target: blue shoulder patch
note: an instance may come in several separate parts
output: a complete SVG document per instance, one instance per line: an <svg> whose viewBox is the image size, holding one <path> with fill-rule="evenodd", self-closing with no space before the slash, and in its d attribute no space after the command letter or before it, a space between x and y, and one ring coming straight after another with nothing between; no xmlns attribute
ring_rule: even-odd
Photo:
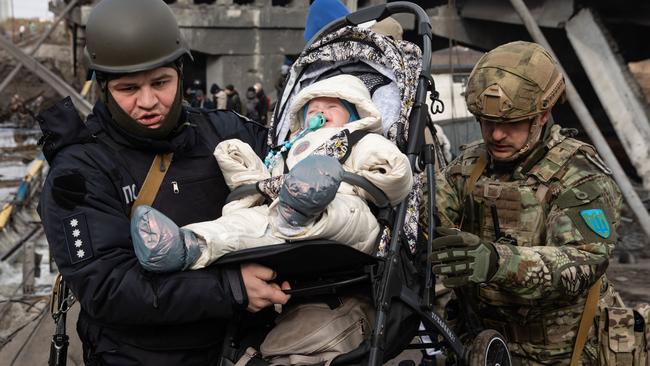
<svg viewBox="0 0 650 366"><path fill-rule="evenodd" d="M92 245L85 214L76 214L63 219L63 227L65 234L66 241L71 263L74 264L84 261L93 257Z"/></svg>
<svg viewBox="0 0 650 366"><path fill-rule="evenodd" d="M589 228L593 231L600 236L604 238L609 238L611 234L610 226L603 210L601 209L588 209L580 211L581 216Z"/></svg>

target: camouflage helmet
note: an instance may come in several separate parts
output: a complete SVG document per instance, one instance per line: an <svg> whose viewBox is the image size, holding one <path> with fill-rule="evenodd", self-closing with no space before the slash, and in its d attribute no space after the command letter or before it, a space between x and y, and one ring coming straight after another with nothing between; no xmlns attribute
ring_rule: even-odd
<svg viewBox="0 0 650 366"><path fill-rule="evenodd" d="M485 54L477 63L470 74L465 95L468 108L470 112L479 118L496 122L514 122L529 118L542 113L550 109L562 95L565 89L565 84L563 76L556 62L546 50L536 43L518 41L502 45Z"/></svg>
<svg viewBox="0 0 650 366"><path fill-rule="evenodd" d="M185 54L191 55L189 50L182 38L177 22L170 8L161 0L103 0L98 3L90 14L86 26L86 51L90 61L90 68L97 71L113 74L131 73L153 69L170 63L178 59Z"/></svg>

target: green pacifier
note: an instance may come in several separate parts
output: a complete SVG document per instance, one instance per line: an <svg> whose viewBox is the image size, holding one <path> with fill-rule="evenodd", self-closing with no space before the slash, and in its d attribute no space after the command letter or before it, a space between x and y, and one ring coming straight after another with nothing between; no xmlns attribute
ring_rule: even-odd
<svg viewBox="0 0 650 366"><path fill-rule="evenodd" d="M313 131L318 129L323 126L326 122L326 119L322 113L318 113L309 118L307 122L307 129Z"/></svg>

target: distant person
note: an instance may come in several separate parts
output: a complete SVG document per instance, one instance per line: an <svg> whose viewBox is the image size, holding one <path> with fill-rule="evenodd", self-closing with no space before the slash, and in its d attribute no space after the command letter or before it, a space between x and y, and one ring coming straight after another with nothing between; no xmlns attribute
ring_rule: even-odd
<svg viewBox="0 0 650 366"><path fill-rule="evenodd" d="M228 84L225 89L225 92L227 96L227 109L234 111L240 114L242 113L242 105L241 100L237 91L232 84Z"/></svg>
<svg viewBox="0 0 650 366"><path fill-rule="evenodd" d="M227 109L227 96L226 92L219 87L217 83L213 83L210 88L210 92L212 96L212 100L215 108L220 110Z"/></svg>
<svg viewBox="0 0 650 366"><path fill-rule="evenodd" d="M208 99L206 99L204 94L202 90L197 90L195 93L195 97L192 103L191 102L191 106L197 108L210 109L214 109L215 107L212 101Z"/></svg>
<svg viewBox="0 0 650 366"><path fill-rule="evenodd" d="M321 29L332 21L344 16L350 12L340 0L315 0L308 9L305 26L304 37L305 42L309 42L312 37L318 33Z"/></svg>
<svg viewBox="0 0 650 366"><path fill-rule="evenodd" d="M258 121L264 125L268 125L268 113L271 104L269 99L266 95L260 82L256 82L254 85L256 95L260 102L261 106L259 111L260 115L260 120Z"/></svg>
<svg viewBox="0 0 650 366"><path fill-rule="evenodd" d="M275 105L279 102L282 96L282 92L286 83L287 77L289 73L291 66L291 61L285 58L285 63L281 66L280 70L280 74L277 79L275 84L276 96L276 101L272 104L273 110Z"/></svg>
<svg viewBox="0 0 650 366"><path fill-rule="evenodd" d="M246 116L250 119L255 121L260 122L260 118L262 107L261 103L257 95L255 88L251 86L247 89L246 96Z"/></svg>

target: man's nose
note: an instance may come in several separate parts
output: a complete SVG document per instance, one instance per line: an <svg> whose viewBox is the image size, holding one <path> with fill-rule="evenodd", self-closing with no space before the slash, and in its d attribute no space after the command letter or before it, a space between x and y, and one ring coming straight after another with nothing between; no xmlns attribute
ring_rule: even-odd
<svg viewBox="0 0 650 366"><path fill-rule="evenodd" d="M491 135L493 139L493 140L498 141L502 140L507 137L506 129L504 128L503 128L502 124L496 123L492 125L492 128Z"/></svg>
<svg viewBox="0 0 650 366"><path fill-rule="evenodd" d="M157 104L158 100L155 94L152 89L153 88L147 87L142 87L140 90L140 94L138 97L138 107L145 109L151 109Z"/></svg>

